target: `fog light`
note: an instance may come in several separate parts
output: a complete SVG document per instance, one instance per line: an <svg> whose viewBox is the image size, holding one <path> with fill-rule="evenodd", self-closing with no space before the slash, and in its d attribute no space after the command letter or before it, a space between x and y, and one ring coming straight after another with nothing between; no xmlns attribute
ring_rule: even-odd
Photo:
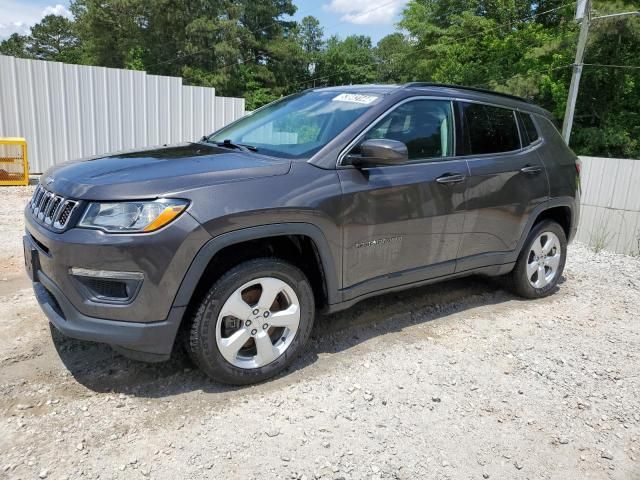
<svg viewBox="0 0 640 480"><path fill-rule="evenodd" d="M130 303L135 297L140 288L145 274L138 272L127 272L117 271L95 270L71 267L69 272L75 280L81 294L88 299L94 302L103 303Z"/></svg>

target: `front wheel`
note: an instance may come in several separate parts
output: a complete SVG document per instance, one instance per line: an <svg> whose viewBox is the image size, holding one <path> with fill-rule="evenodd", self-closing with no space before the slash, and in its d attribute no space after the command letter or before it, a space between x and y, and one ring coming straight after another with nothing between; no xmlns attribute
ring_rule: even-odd
<svg viewBox="0 0 640 480"><path fill-rule="evenodd" d="M314 319L315 309L313 292L305 275L295 266L275 258L263 258L245 262L233 268L216 281L202 301L193 318L188 339L188 351L195 363L214 380L229 384L240 385L260 382L276 375L289 365L303 348L310 334Z"/></svg>
<svg viewBox="0 0 640 480"><path fill-rule="evenodd" d="M530 233L513 270L510 275L509 284L516 294L531 299L544 297L552 293L561 277L565 265L567 252L567 244L566 235L562 227L556 222L545 220L535 225Z"/></svg>

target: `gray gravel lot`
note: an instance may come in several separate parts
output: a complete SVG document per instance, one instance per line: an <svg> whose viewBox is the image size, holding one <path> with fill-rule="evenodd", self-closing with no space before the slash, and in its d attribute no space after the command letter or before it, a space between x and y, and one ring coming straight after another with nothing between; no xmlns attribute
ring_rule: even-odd
<svg viewBox="0 0 640 480"><path fill-rule="evenodd" d="M108 347L52 336L22 271L22 210L31 188L2 188L0 196L0 478L102 478L383 479L640 479L640 259L602 252L597 255L580 245L572 245L563 283L555 295L539 301L523 301L502 290L496 282L481 278L461 280L368 300L347 311L318 319L307 353L283 376L255 387L231 388L212 383L180 354L165 364L151 365L125 360Z"/></svg>

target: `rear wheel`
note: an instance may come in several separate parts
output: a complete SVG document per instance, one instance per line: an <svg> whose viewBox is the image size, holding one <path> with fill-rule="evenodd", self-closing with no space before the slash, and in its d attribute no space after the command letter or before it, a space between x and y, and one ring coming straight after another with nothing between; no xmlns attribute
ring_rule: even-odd
<svg viewBox="0 0 640 480"><path fill-rule="evenodd" d="M232 269L216 281L202 301L194 316L189 333L188 351L195 363L213 379L225 383L239 385L259 382L276 375L290 364L303 348L309 336L314 320L315 309L313 293L305 275L295 266L275 258L264 258L245 262Z"/></svg>
<svg viewBox="0 0 640 480"><path fill-rule="evenodd" d="M564 269L567 251L567 242L564 230L558 223L546 220L535 225L529 235L513 271L511 272L509 285L517 294L526 298L540 298L551 294L555 289Z"/></svg>

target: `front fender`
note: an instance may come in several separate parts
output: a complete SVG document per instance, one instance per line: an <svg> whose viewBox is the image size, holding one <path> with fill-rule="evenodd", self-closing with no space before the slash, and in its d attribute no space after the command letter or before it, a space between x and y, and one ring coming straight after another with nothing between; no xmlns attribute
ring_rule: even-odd
<svg viewBox="0 0 640 480"><path fill-rule="evenodd" d="M205 270L210 262L219 251L226 247L246 241L285 235L304 235L312 239L318 250L324 273L329 305L340 301L339 294L338 280L332 251L324 234L318 227L312 224L291 222L292 223L271 224L245 228L218 235L206 243L197 254L188 269L175 298L173 306L178 307L187 306Z"/></svg>

